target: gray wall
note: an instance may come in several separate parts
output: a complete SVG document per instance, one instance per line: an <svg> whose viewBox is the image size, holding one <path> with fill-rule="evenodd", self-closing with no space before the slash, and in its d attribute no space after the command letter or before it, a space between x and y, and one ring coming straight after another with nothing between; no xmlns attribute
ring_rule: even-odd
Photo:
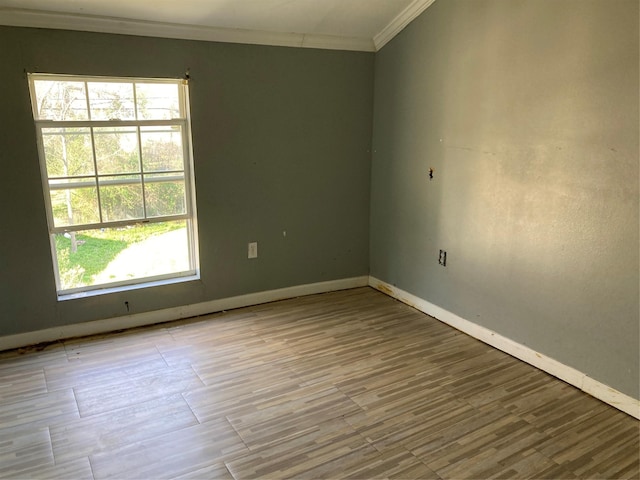
<svg viewBox="0 0 640 480"><path fill-rule="evenodd" d="M438 0L376 55L370 246L370 274L573 367L635 398L639 398L639 237L638 0ZM438 249L448 251L448 266L438 266ZM434 180L428 180L428 168L434 168Z"/></svg>
<svg viewBox="0 0 640 480"><path fill-rule="evenodd" d="M0 203L5 221L0 232L0 336L126 314L125 299L135 313L313 282L370 274L565 363L639 399L638 78L638 0L439 0L375 56L371 54L194 42L98 34L0 27ZM130 76L180 76L191 68L191 92L202 281L57 303L25 71ZM260 258L246 260L246 242L258 240ZM440 248L448 250L448 267L437 266L437 255ZM434 168L435 179L428 180L428 168Z"/></svg>
<svg viewBox="0 0 640 480"><path fill-rule="evenodd" d="M73 32L0 27L0 203L4 217L0 235L0 336L126 314L125 299L135 313L295 285L368 274L369 188L374 54L210 43ZM28 88L25 71L147 77L181 77L188 67L191 73L191 103L200 243L201 281L62 302L57 303ZM259 241L259 259L247 260L248 241Z"/></svg>

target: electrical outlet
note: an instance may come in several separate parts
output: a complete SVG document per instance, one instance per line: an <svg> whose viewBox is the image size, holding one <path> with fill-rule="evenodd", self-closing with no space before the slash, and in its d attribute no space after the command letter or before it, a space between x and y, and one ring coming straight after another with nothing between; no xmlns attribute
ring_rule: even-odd
<svg viewBox="0 0 640 480"><path fill-rule="evenodd" d="M440 250L439 253L439 259L438 261L440 265L445 266L446 266L447 254L447 252L443 250Z"/></svg>
<svg viewBox="0 0 640 480"><path fill-rule="evenodd" d="M258 257L258 246L257 242L251 242L249 243L248 244L248 257L249 259Z"/></svg>

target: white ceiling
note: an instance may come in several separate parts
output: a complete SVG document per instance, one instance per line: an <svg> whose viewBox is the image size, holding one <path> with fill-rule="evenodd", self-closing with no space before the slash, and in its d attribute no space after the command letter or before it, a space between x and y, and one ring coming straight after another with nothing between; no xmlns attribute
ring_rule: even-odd
<svg viewBox="0 0 640 480"><path fill-rule="evenodd" d="M0 25L66 29L230 42L353 50L377 51L435 0L160 0L0 0Z"/></svg>

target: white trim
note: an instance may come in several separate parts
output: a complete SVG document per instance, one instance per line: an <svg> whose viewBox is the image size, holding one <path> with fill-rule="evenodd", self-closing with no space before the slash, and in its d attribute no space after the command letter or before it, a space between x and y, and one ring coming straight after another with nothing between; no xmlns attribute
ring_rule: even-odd
<svg viewBox="0 0 640 480"><path fill-rule="evenodd" d="M371 52L375 52L376 50L372 39L361 37L349 37L328 35L303 34L301 47L322 49L356 51Z"/></svg>
<svg viewBox="0 0 640 480"><path fill-rule="evenodd" d="M327 35L313 35L297 33L286 33L202 26L128 19L90 15L83 15L0 7L0 24L11 26L71 30L180 39L248 44L341 50L375 52L373 40L368 38L352 37L342 37Z"/></svg>
<svg viewBox="0 0 640 480"><path fill-rule="evenodd" d="M399 33L412 21L416 18L436 1L434 0L415 0L410 4L387 25L373 37L373 42L375 46L375 51L378 51Z"/></svg>
<svg viewBox="0 0 640 480"><path fill-rule="evenodd" d="M489 345L507 353L552 375L574 386L596 398L640 420L640 401L591 378L584 373L488 329L458 316L440 307L374 277L369 276L369 285L377 290L419 310Z"/></svg>
<svg viewBox="0 0 640 480"><path fill-rule="evenodd" d="M67 325L30 332L0 337L0 351L64 339L110 332L112 331L162 323L185 318L281 300L302 296L367 286L370 278L366 276L355 277L296 286L254 293L154 311L76 324Z"/></svg>
<svg viewBox="0 0 640 480"><path fill-rule="evenodd" d="M198 269L180 272L175 272L149 277L125 280L117 282L99 284L94 288L89 288L86 286L78 287L65 290L58 290L58 301L66 301L126 291L130 291L152 287L195 281L200 279Z"/></svg>
<svg viewBox="0 0 640 480"><path fill-rule="evenodd" d="M308 295L360 287L368 285L375 289L423 312L467 334L540 369L580 389L586 393L640 420L640 401L610 387L569 366L481 326L477 325L431 303L374 277L361 276L337 280L295 286L160 310L77 324L68 325L30 332L0 337L0 351L69 338L105 333L118 330L162 323L211 313Z"/></svg>
<svg viewBox="0 0 640 480"><path fill-rule="evenodd" d="M174 278L184 280L184 277L197 277L199 266L197 258L193 255L197 250L197 232L193 230L195 226L195 199L190 196L195 192L193 174L193 158L190 151L191 137L188 103L188 82L182 79L131 77L90 77L78 75L59 75L47 73L27 73L36 128L45 204L49 226L50 240L58 297L62 300L74 298L76 293L93 291L99 294L107 290L130 285L143 286L150 283ZM63 288L54 235L64 232L79 232L94 229L175 221L184 220L187 233L189 260L189 270L152 276L71 288ZM85 128L86 132L81 134L90 136L93 166L93 172L81 175L50 176L47 167L46 155L44 149L45 129L65 129L72 126ZM101 172L98 166L96 147L96 131L100 127L118 127L131 126L136 135L139 163L137 172L109 174ZM40 119L40 112L37 106L42 99L38 97L36 85L40 81L60 83L67 81L83 84L87 113L87 120L63 120ZM150 127L178 127L183 150L182 169L169 171L145 171L141 128ZM92 120L92 100L89 85L96 83L119 82L130 85L133 96L134 120ZM94 187L98 217L97 222L56 225L51 191L80 189L86 186ZM179 109L177 118L148 120L140 118L139 106L136 100L137 85L154 84L173 85L177 88ZM144 189L148 184L157 183L158 176L168 174L182 173L178 177L184 185L185 208L183 213L158 216L149 216L148 199ZM105 218L101 198L104 189L112 185L125 185L132 183L141 186L142 216L133 219L110 221ZM133 180L125 179L125 176L133 176ZM172 129L169 133L178 133ZM112 177L116 180L104 180Z"/></svg>

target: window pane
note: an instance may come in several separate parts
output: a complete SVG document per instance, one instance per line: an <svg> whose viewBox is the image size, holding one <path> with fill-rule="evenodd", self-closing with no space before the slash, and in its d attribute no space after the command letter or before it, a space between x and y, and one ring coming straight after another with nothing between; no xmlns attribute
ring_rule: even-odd
<svg viewBox="0 0 640 480"><path fill-rule="evenodd" d="M133 83L99 82L89 82L88 84L91 115L91 120L135 120L135 114L133 88Z"/></svg>
<svg viewBox="0 0 640 480"><path fill-rule="evenodd" d="M143 168L145 172L176 171L180 171L184 169L182 137L181 127L177 126L163 126L159 127L141 127L141 138L142 146Z"/></svg>
<svg viewBox="0 0 640 480"><path fill-rule="evenodd" d="M167 275L190 271L190 252L186 221L176 221L135 225L118 228L106 228L54 235L58 270L62 291L74 288L140 279L162 275Z"/></svg>
<svg viewBox="0 0 640 480"><path fill-rule="evenodd" d="M137 132L136 127L100 127L94 129L94 137L98 174L139 173L140 169L138 142Z"/></svg>
<svg viewBox="0 0 640 480"><path fill-rule="evenodd" d="M79 182L66 182L58 181L50 182L50 193L52 210L54 221L54 226L59 227L100 222L98 208L97 193L94 181L90 179ZM79 186L84 184L88 186ZM70 188L63 188L66 186Z"/></svg>
<svg viewBox="0 0 640 480"><path fill-rule="evenodd" d="M150 120L151 119L165 119L184 118L180 111L180 106L178 88L178 84L136 83L136 98L138 119Z"/></svg>
<svg viewBox="0 0 640 480"><path fill-rule="evenodd" d="M65 177L83 175L89 175L94 173L94 165L91 145L90 128L43 128L42 134L47 173L48 177Z"/></svg>
<svg viewBox="0 0 640 480"><path fill-rule="evenodd" d="M103 221L108 222L115 221L119 221L144 218L144 210L142 198L142 188L140 176L131 175L126 176L100 177L99 181L100 193L100 202L102 211Z"/></svg>
<svg viewBox="0 0 640 480"><path fill-rule="evenodd" d="M46 199L53 247L59 295L99 289L197 274L195 252L197 237L194 218L183 219L191 215L191 158L184 153L188 145L187 130L186 85L180 80L28 74ZM181 216L180 221L165 221Z"/></svg>
<svg viewBox="0 0 640 480"><path fill-rule="evenodd" d="M84 82L57 81L34 80L34 85L35 89L37 118L40 120L54 120L59 121L84 120L88 119L85 88Z"/></svg>
<svg viewBox="0 0 640 480"><path fill-rule="evenodd" d="M184 176L172 174L156 174L152 175L145 175L145 194L147 213L147 217L154 217L174 215L178 215L186 213L185 189Z"/></svg>

